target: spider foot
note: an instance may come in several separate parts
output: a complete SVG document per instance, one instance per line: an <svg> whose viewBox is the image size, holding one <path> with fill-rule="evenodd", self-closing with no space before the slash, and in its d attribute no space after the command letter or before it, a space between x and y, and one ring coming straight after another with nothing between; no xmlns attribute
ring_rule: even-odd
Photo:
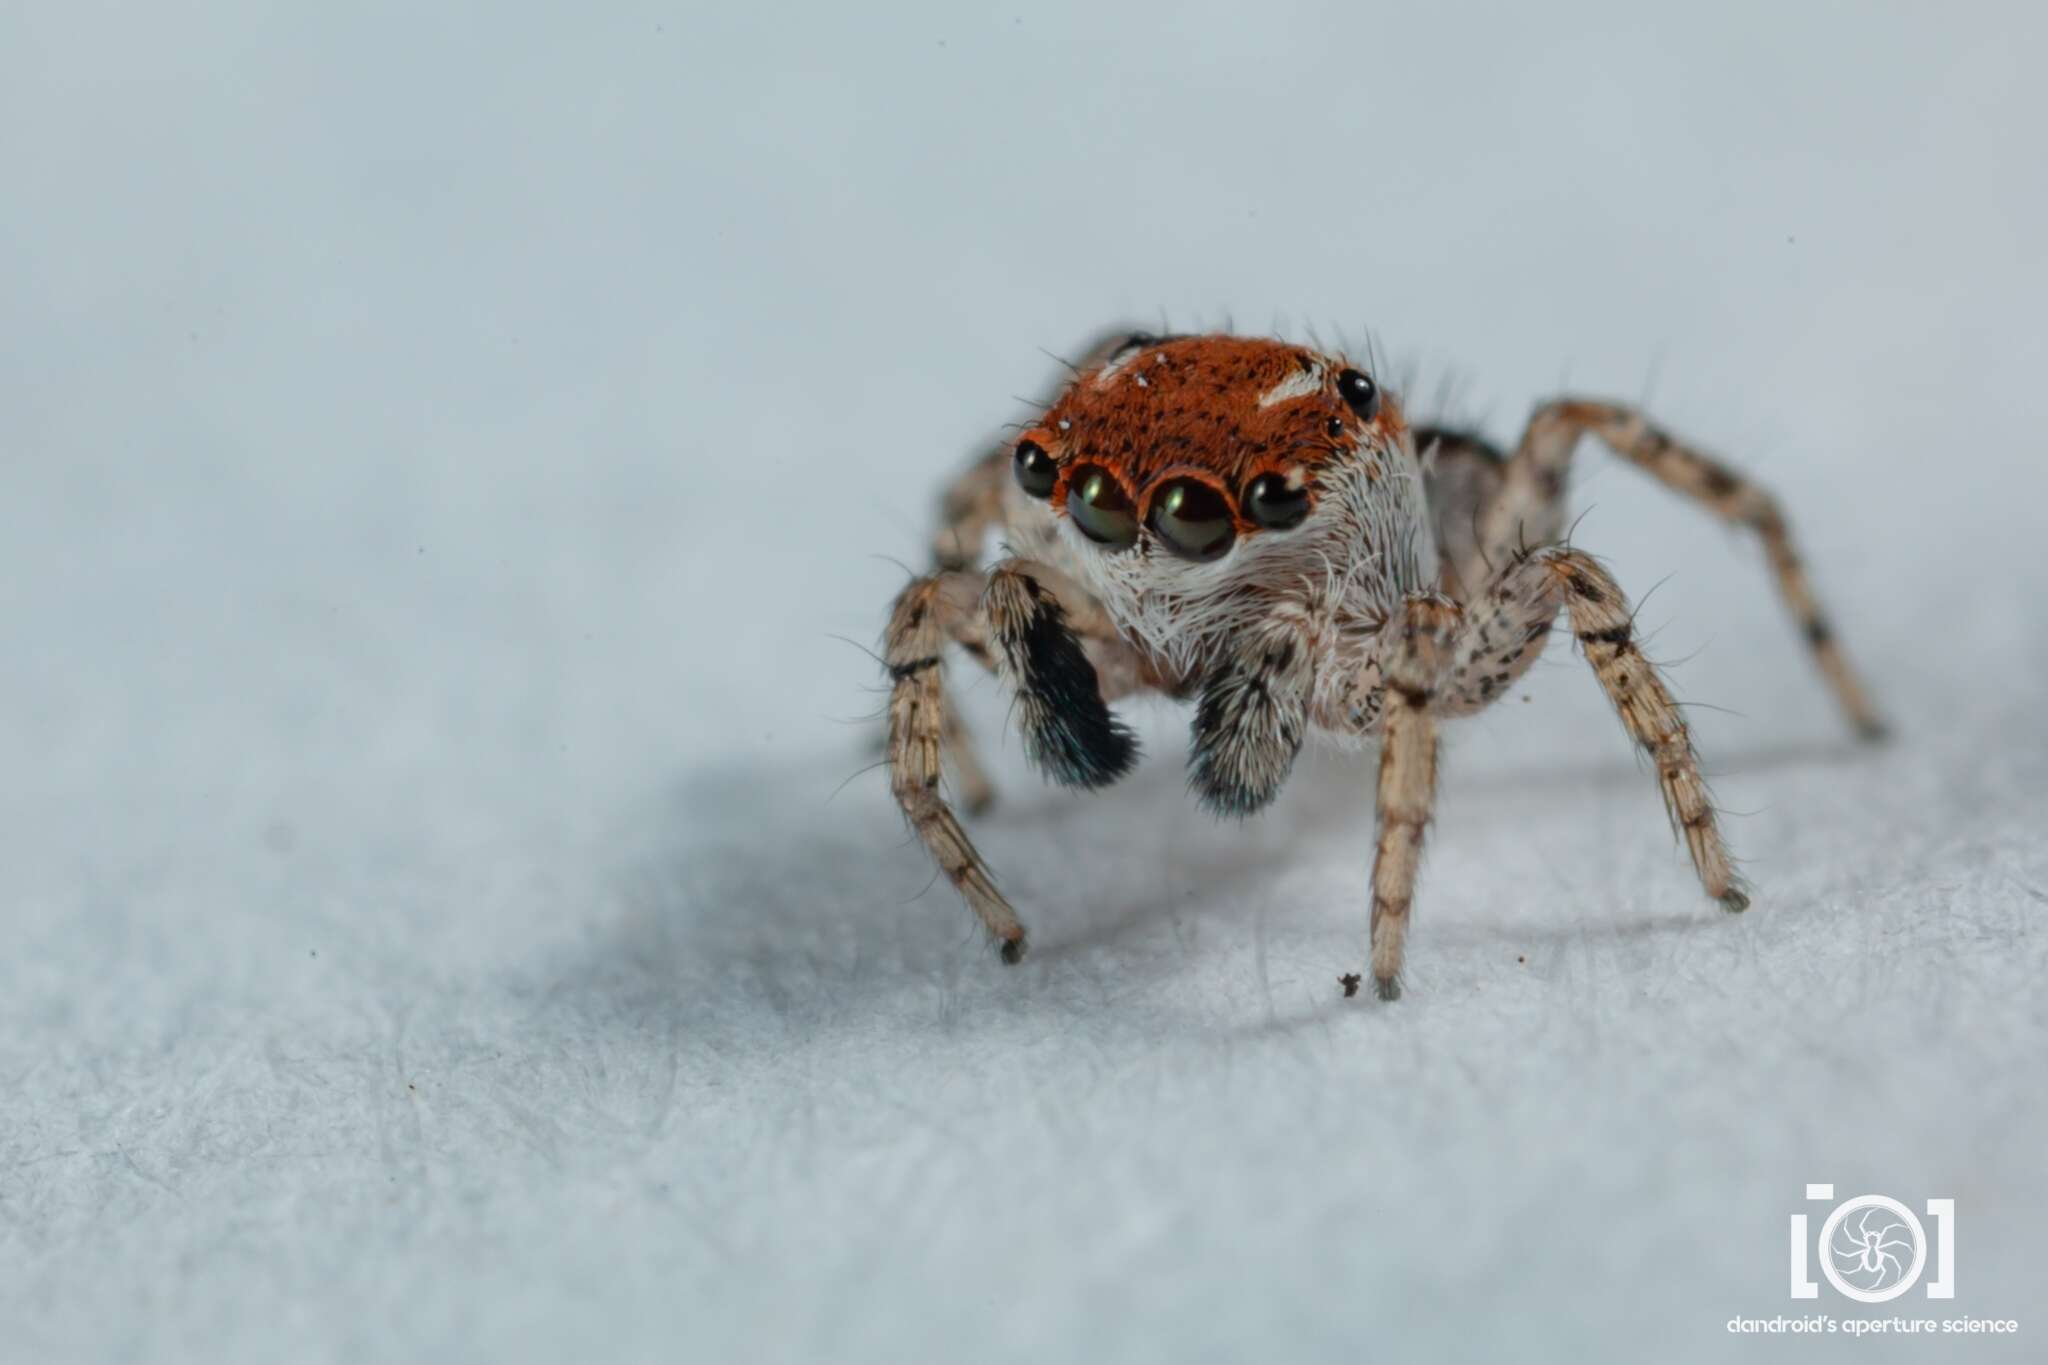
<svg viewBox="0 0 2048 1365"><path fill-rule="evenodd" d="M1717 899L1723 909L1731 913L1740 913L1750 908L1751 899L1748 893L1740 888L1731 888Z"/></svg>
<svg viewBox="0 0 2048 1365"><path fill-rule="evenodd" d="M1016 965L1022 962L1027 953L1027 935L1021 927L1017 931L1015 937L999 940L999 956L1005 965Z"/></svg>

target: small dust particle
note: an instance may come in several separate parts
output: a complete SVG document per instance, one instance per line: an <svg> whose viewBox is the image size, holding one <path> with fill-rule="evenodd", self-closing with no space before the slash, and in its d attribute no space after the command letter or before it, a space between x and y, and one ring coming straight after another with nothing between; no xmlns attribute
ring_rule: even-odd
<svg viewBox="0 0 2048 1365"><path fill-rule="evenodd" d="M1350 998L1356 995L1362 983L1361 975L1356 973L1348 973L1340 976L1339 980L1345 998Z"/></svg>
<svg viewBox="0 0 2048 1365"><path fill-rule="evenodd" d="M1517 960L1518 964L1525 965L1527 964L1527 958L1525 954L1517 954Z"/></svg>

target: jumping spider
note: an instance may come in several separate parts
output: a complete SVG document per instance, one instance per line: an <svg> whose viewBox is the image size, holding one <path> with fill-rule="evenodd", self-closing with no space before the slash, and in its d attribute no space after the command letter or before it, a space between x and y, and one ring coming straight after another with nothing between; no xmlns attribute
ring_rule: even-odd
<svg viewBox="0 0 2048 1365"><path fill-rule="evenodd" d="M1563 542L1567 466L1583 432L1716 515L1759 534L1780 590L1846 715L1866 738L1882 728L1818 607L1783 517L1767 492L1618 403L1564 398L1538 406L1511 457L1466 432L1407 425L1397 399L1349 359L1269 339L1130 334L1095 348L1057 400L1006 446L973 466L946 492L933 569L897 597L885 634L891 788L911 827L1013 964L1024 956L1026 932L939 790L944 753L970 810L991 797L942 682L941 651L950 640L1007 681L1027 756L1054 782L1100 789L1131 770L1138 744L1106 703L1148 689L1193 701L1190 788L1217 815L1246 817L1274 798L1307 736L1378 745L1378 839L1371 884L1370 970L1379 997L1396 999L1419 856L1435 797L1438 720L1475 713L1506 695L1542 651L1561 612L1632 739L1652 758L1666 809L1708 895L1733 912L1750 904L1716 822L1685 722L1657 670L1638 649L1626 596L1599 561ZM998 529L1008 557L976 568L990 530Z"/></svg>

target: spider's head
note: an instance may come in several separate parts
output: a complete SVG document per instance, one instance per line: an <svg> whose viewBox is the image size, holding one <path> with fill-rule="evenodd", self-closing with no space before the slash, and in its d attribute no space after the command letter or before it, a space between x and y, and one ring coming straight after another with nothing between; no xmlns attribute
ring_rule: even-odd
<svg viewBox="0 0 2048 1365"><path fill-rule="evenodd" d="M1040 500L1104 555L1127 552L1194 563L1216 562L1263 538L1285 536L1310 520L1331 477L1388 448L1404 430L1397 406L1368 373L1342 359L1278 341L1228 336L1163 337L1135 334L1111 345L1014 444L1014 473L1024 494Z"/></svg>
<svg viewBox="0 0 2048 1365"><path fill-rule="evenodd" d="M1363 367L1340 357L1274 340L1219 335L1164 337L1136 334L1111 344L1080 370L1063 395L1014 442L1013 474L1024 501L1042 503L1048 531L1066 544L1112 610L1133 629L1164 644L1169 637L1210 633L1224 606L1248 590L1280 590L1306 576L1348 575L1386 548L1380 509L1408 497L1397 475L1413 457L1398 405Z"/></svg>

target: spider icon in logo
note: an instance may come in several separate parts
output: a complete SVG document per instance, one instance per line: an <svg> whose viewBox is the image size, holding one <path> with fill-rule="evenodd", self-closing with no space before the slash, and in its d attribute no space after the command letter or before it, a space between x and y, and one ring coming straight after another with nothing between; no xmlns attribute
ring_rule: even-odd
<svg viewBox="0 0 2048 1365"><path fill-rule="evenodd" d="M1926 1262L1926 1235L1916 1215L1904 1205L1884 1196L1868 1195L1842 1202L1823 1224L1819 1243L1823 1249L1821 1267L1829 1282L1845 1296L1867 1303L1883 1302L1901 1295L1917 1281Z"/></svg>

